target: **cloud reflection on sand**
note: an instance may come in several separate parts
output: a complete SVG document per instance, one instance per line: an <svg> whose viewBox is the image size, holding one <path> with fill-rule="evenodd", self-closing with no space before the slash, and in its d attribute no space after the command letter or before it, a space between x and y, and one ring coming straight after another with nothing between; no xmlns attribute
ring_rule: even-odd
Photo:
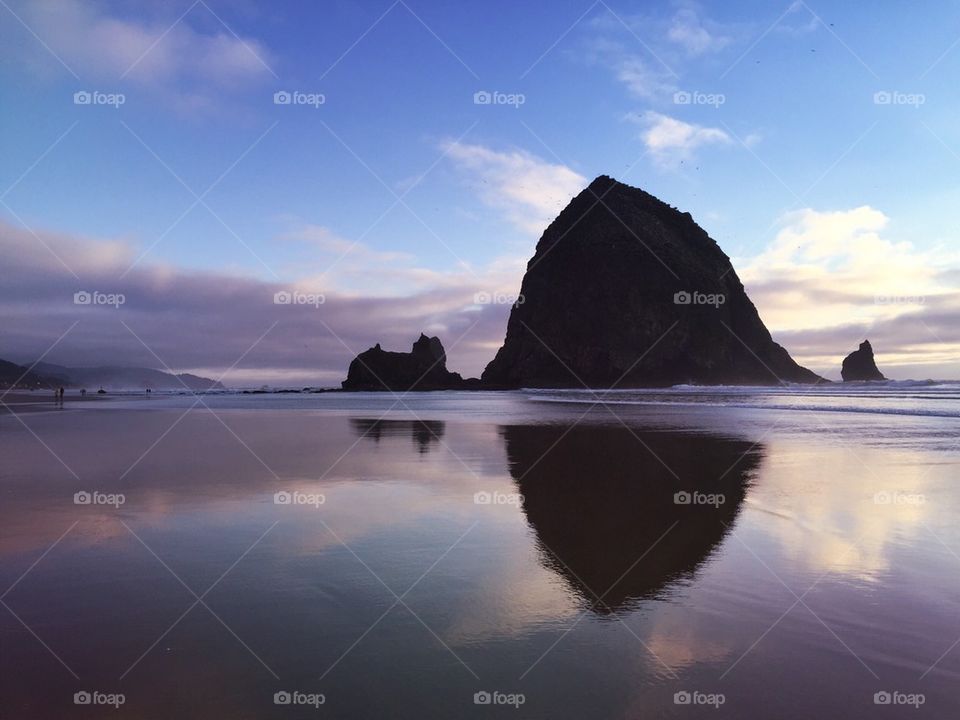
<svg viewBox="0 0 960 720"><path fill-rule="evenodd" d="M944 490L950 466L931 465L928 454L905 448L854 447L847 444L821 447L812 456L807 446L779 440L764 471L764 482L751 493L748 506L759 513L757 521L785 557L817 574L828 574L866 582L874 582L891 570L891 554L928 532L926 527L934 522L935 517L951 511L954 502Z"/></svg>

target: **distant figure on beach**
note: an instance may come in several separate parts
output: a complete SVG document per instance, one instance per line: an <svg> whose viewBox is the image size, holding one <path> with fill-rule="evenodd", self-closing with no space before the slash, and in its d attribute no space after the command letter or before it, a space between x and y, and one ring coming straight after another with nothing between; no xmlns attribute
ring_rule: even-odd
<svg viewBox="0 0 960 720"><path fill-rule="evenodd" d="M58 391L59 398L61 402L62 402L64 398L65 392L64 388L61 386Z"/></svg>
<svg viewBox="0 0 960 720"><path fill-rule="evenodd" d="M81 397L85 397L85 396L87 392L85 388L84 388L80 390L80 393Z"/></svg>
<svg viewBox="0 0 960 720"><path fill-rule="evenodd" d="M151 392L152 392L150 388L147 388L146 391L147 396L150 396Z"/></svg>

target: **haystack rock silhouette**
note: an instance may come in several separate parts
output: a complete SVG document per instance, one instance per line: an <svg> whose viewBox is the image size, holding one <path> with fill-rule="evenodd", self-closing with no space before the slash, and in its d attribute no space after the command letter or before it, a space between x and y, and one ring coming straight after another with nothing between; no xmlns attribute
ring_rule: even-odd
<svg viewBox="0 0 960 720"><path fill-rule="evenodd" d="M855 381L882 381L887 380L879 370L875 362L873 350L869 340L865 340L856 351L850 354L843 360L841 374L844 382Z"/></svg>
<svg viewBox="0 0 960 720"><path fill-rule="evenodd" d="M446 357L444 349L439 339L421 334L409 353L384 351L379 344L358 355L350 364L347 379L342 382L342 388L346 390L406 391L417 390L454 389L464 387L465 382L458 373L449 372L446 368Z"/></svg>
<svg viewBox="0 0 960 720"><path fill-rule="evenodd" d="M523 499L522 508L538 542L541 563L562 577L585 605L598 615L633 609L639 601L660 597L679 581L691 578L722 542L736 520L746 494L764 459L766 447L745 440L679 432L615 426L518 425L501 427L510 472Z"/></svg>
<svg viewBox="0 0 960 720"><path fill-rule="evenodd" d="M602 175L576 196L543 233L519 289L523 302L512 306L504 344L482 374L483 384L510 387L631 387L682 384L778 384L782 382L814 383L827 381L796 363L785 349L774 342L726 255L689 214L681 212L649 194Z"/></svg>

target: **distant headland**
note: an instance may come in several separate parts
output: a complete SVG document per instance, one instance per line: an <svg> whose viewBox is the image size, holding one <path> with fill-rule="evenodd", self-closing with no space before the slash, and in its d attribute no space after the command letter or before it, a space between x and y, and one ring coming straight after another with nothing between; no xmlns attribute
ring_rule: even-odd
<svg viewBox="0 0 960 720"><path fill-rule="evenodd" d="M175 374L151 368L106 366L92 367L68 367L39 361L25 366L0 359L0 388L31 390L63 387L68 388L101 388L130 390L134 389L176 391L194 391L223 390L224 386L219 381L187 373Z"/></svg>

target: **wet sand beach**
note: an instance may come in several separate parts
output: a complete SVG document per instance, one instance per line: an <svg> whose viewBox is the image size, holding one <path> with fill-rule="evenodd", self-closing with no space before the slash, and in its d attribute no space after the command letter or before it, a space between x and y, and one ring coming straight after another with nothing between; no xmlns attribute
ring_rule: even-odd
<svg viewBox="0 0 960 720"><path fill-rule="evenodd" d="M65 411L0 417L0 591L0 703L9 717L246 718L285 717L487 717L496 714L527 718L736 717L810 718L828 704L850 718L952 716L960 709L956 691L960 670L960 566L958 417L919 415L906 393L882 399L773 395L744 391L721 401L653 403L636 393L596 406L575 393L427 393L403 398L361 393L305 396L104 398ZM85 692L123 695L120 709L76 705L74 695ZM855 401L865 412L789 409L804 403L833 408ZM956 408L950 394L925 405Z"/></svg>

